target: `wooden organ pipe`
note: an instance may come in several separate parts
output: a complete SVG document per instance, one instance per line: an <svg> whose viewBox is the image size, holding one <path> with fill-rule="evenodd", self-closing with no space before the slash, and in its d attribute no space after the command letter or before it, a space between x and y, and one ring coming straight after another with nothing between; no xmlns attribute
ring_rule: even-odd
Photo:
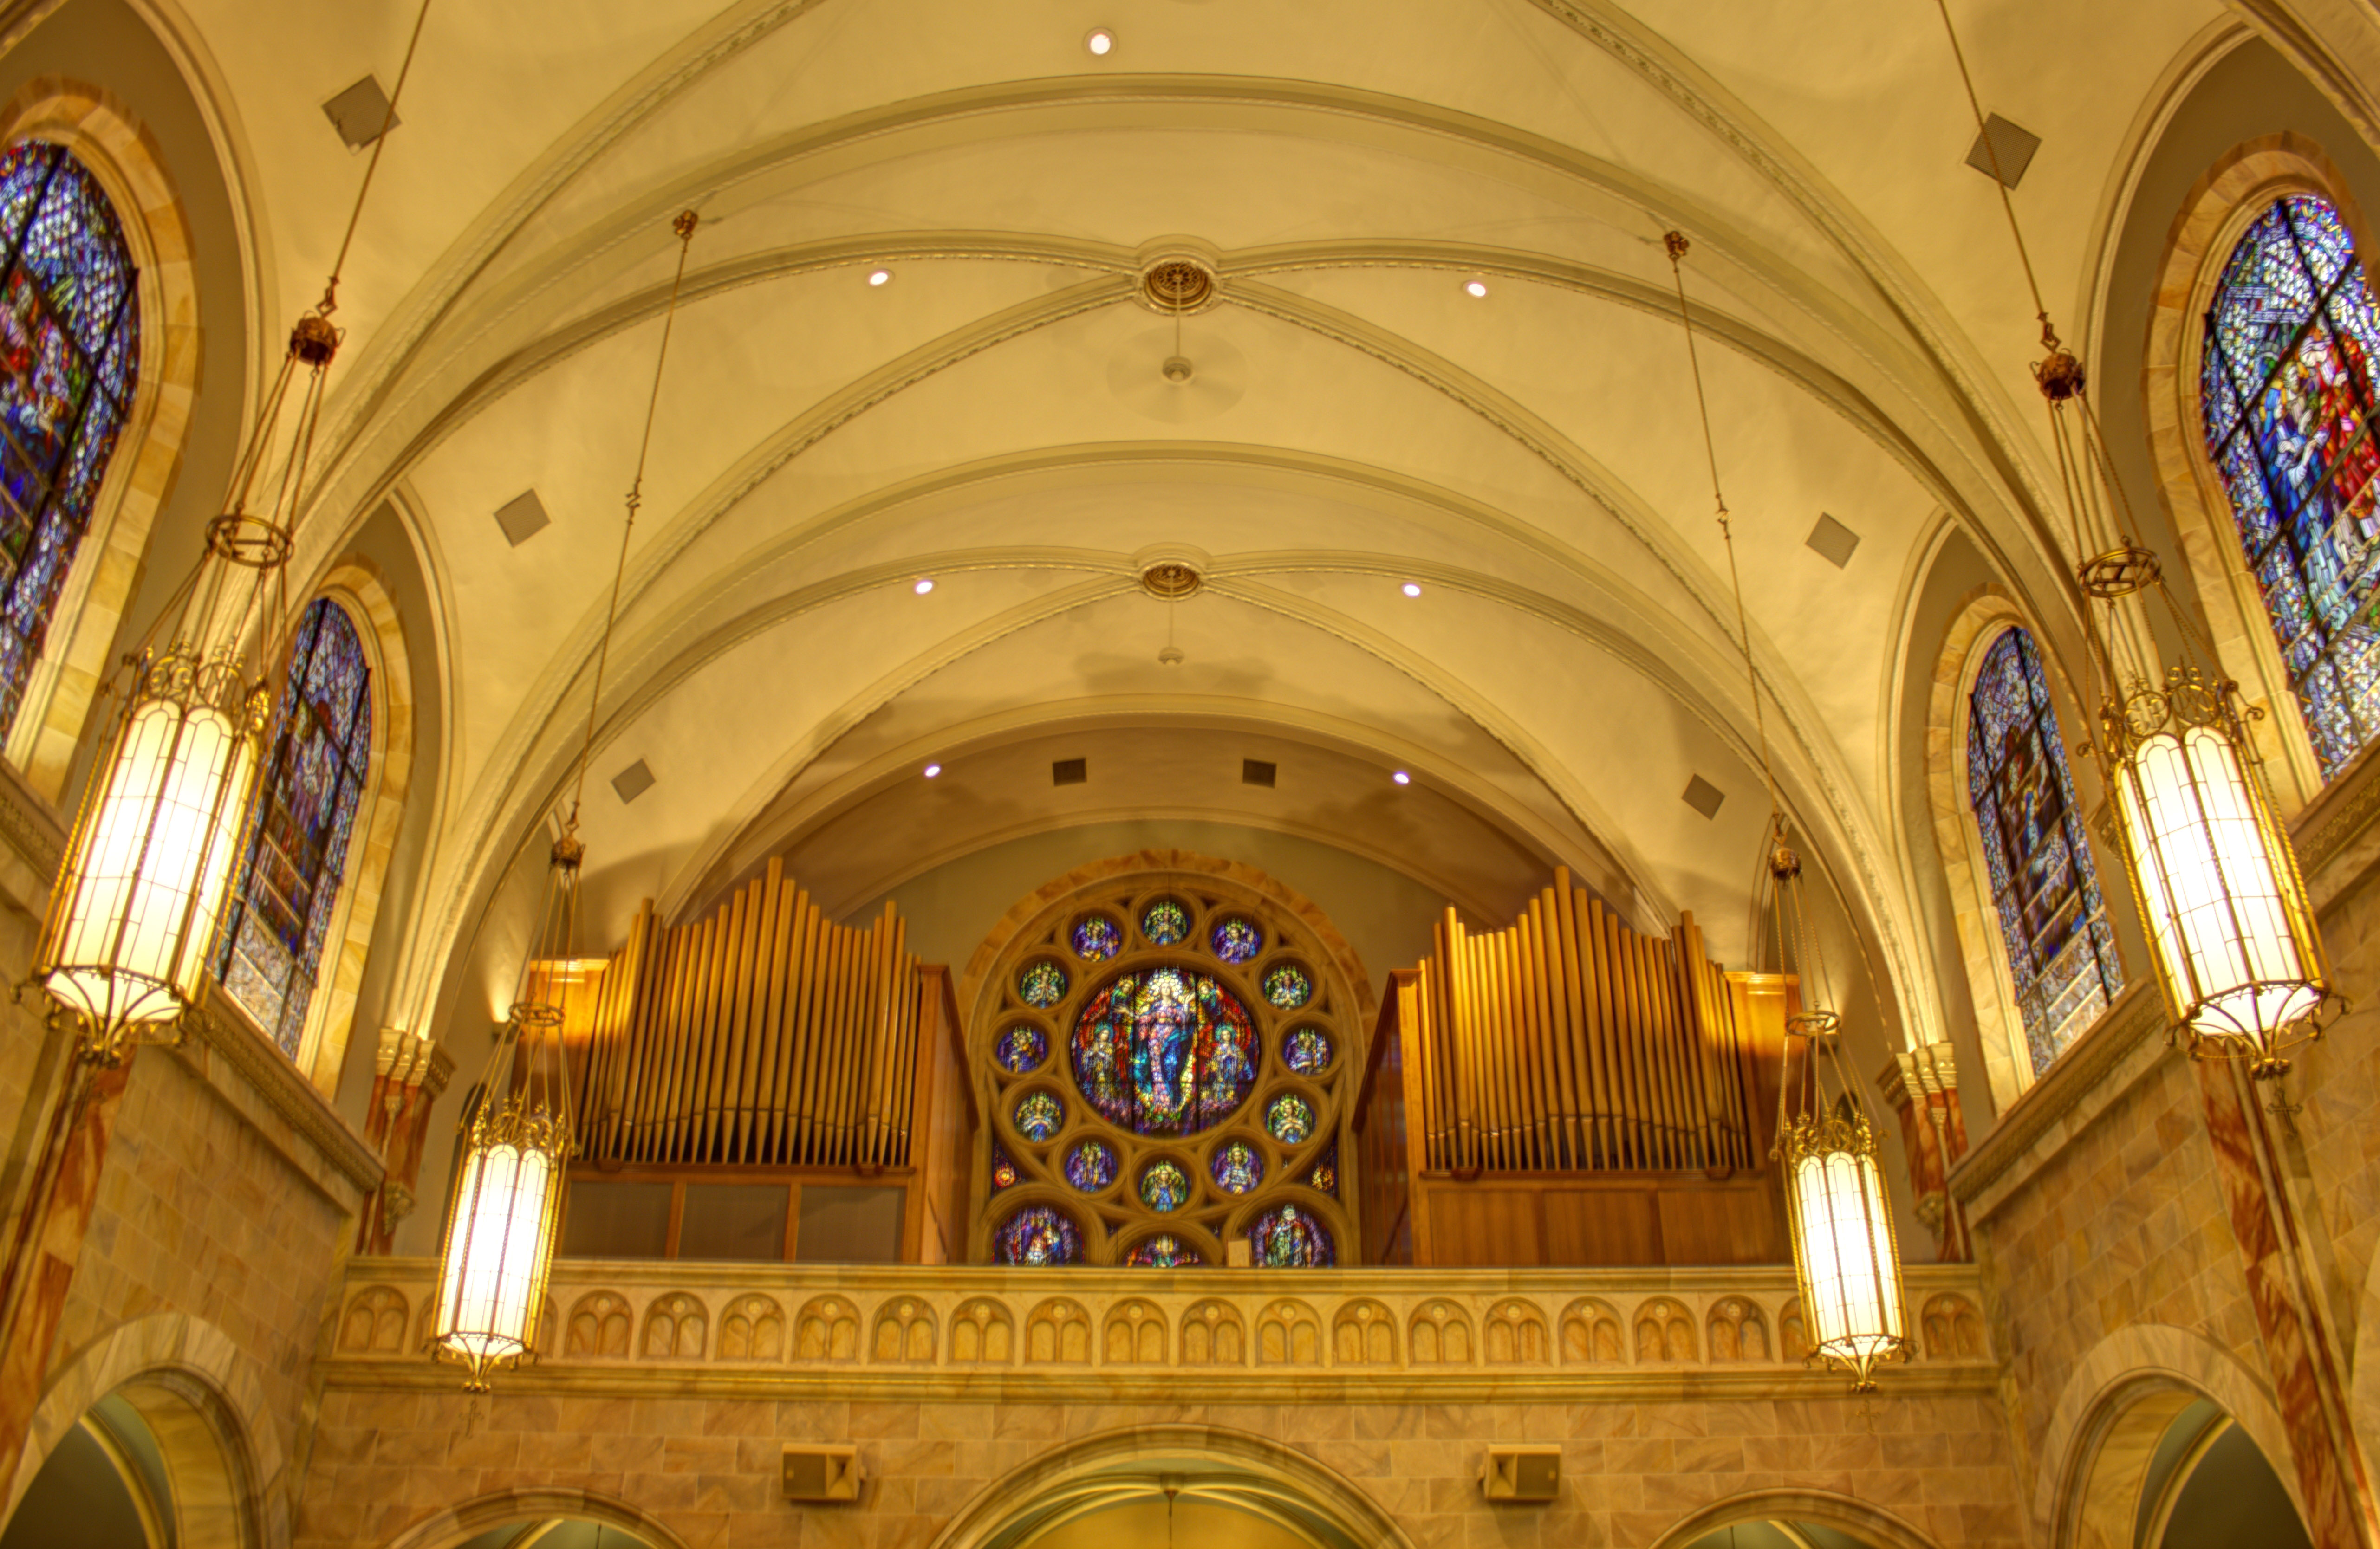
<svg viewBox="0 0 2380 1549"><path fill-rule="evenodd" d="M1689 914L1667 937L1646 937L1630 929L1561 870L1511 927L1475 935L1449 910L1433 929L1433 954L1421 963L1402 1005L1407 1121L1421 1130L1425 1167L1445 1172L1755 1168L1749 1049L1720 967L1706 958L1701 931Z"/></svg>
<svg viewBox="0 0 2380 1549"><path fill-rule="evenodd" d="M708 918L673 928L661 926L647 902L592 997L583 1087L582 1154L589 1160L645 1164L856 1167L909 1167L921 1037L929 1012L919 962L907 948L906 925L890 906L865 928L834 923L771 861L765 873Z"/></svg>

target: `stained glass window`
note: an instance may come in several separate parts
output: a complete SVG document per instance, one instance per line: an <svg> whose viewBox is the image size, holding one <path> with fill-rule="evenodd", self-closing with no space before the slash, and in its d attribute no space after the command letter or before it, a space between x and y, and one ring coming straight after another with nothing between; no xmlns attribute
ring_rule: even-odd
<svg viewBox="0 0 2380 1549"><path fill-rule="evenodd" d="M1267 1000L1280 1009L1293 1010L1302 1007L1311 998L1313 991L1312 981L1304 969L1293 963L1281 963L1268 971L1262 979L1262 988Z"/></svg>
<svg viewBox="0 0 2380 1549"><path fill-rule="evenodd" d="M86 167L62 147L27 140L0 154L0 234L8 247L0 271L0 734L13 724L135 392L140 324L135 270L114 209Z"/></svg>
<svg viewBox="0 0 2380 1549"><path fill-rule="evenodd" d="M1250 1192L1261 1182L1265 1169L1264 1158L1257 1150L1245 1142L1232 1139L1217 1150L1210 1168L1218 1186L1227 1192L1235 1195Z"/></svg>
<svg viewBox="0 0 2380 1549"><path fill-rule="evenodd" d="M2252 225L2233 251L2209 312L2202 379L2206 442L2229 496L2248 567L2260 590L2325 778L2333 777L2380 729L2380 620L2375 620L2375 583L2380 581L2379 447L2374 442L2372 362L2380 349L2380 310L2338 210L2319 198L2295 194L2277 200Z"/></svg>
<svg viewBox="0 0 2380 1549"><path fill-rule="evenodd" d="M1338 1188L1337 1161L1337 1147L1334 1144L1324 1150L1312 1166L1305 1180L1308 1186L1336 1198Z"/></svg>
<svg viewBox="0 0 2380 1549"><path fill-rule="evenodd" d="M1016 1130L1029 1141L1043 1142L1054 1135L1062 1122L1062 1107L1056 1095L1045 1091L1037 1091L1027 1095L1017 1104L1014 1116Z"/></svg>
<svg viewBox="0 0 2380 1549"><path fill-rule="evenodd" d="M1015 1163L998 1141L994 1140L991 1145L990 1192L997 1193L1017 1183L1019 1173Z"/></svg>
<svg viewBox="0 0 2380 1549"><path fill-rule="evenodd" d="M1267 1111L1266 1123L1268 1131L1278 1140L1288 1145L1302 1144L1312 1133L1313 1111L1305 1099L1293 1094L1276 1098Z"/></svg>
<svg viewBox="0 0 2380 1549"><path fill-rule="evenodd" d="M1079 1228L1064 1214L1048 1205L1028 1205L1017 1211L995 1231L993 1240L995 1261L1001 1265L1042 1266L1070 1265L1081 1261L1081 1238Z"/></svg>
<svg viewBox="0 0 2380 1549"><path fill-rule="evenodd" d="M1116 1153L1109 1146L1096 1140L1086 1140L1068 1151L1063 1167L1065 1176L1075 1188L1087 1192L1095 1192L1107 1187L1116 1177L1118 1163Z"/></svg>
<svg viewBox="0 0 2380 1549"><path fill-rule="evenodd" d="M1089 915L1077 923L1070 937L1076 954L1088 962L1102 962L1117 955L1123 945L1122 930L1114 921L1103 915Z"/></svg>
<svg viewBox="0 0 2380 1549"><path fill-rule="evenodd" d="M1159 1160L1143 1170L1139 1186L1140 1198L1151 1209L1160 1213L1169 1213L1181 1207L1189 1199L1190 1188L1188 1177L1179 1165L1170 1160Z"/></svg>
<svg viewBox="0 0 2380 1549"><path fill-rule="evenodd" d="M1190 917L1184 905L1175 900L1162 900L1150 905L1142 916L1142 934L1152 946L1164 947L1176 945L1188 938L1190 927Z"/></svg>
<svg viewBox="0 0 2380 1549"><path fill-rule="evenodd" d="M1261 930L1251 921L1243 916L1228 916L1215 925L1211 934L1211 945L1216 955L1227 963L1239 964L1252 960L1261 949L1263 938Z"/></svg>
<svg viewBox="0 0 2380 1549"><path fill-rule="evenodd" d="M1289 1204L1268 1209L1258 1216L1249 1229L1253 1264L1259 1267L1330 1267L1335 1261L1334 1246L1327 1228L1311 1214Z"/></svg>
<svg viewBox="0 0 2380 1549"><path fill-rule="evenodd" d="M2010 628L1989 647L1971 696L1967 747L1971 796L2034 1070L2042 1071L2121 989L2122 974L2046 684L2028 634Z"/></svg>
<svg viewBox="0 0 2380 1549"><path fill-rule="evenodd" d="M1145 1240L1131 1250L1125 1261L1128 1266L1138 1267L1167 1268L1196 1266L1202 1263L1199 1254L1171 1233L1164 1233Z"/></svg>
<svg viewBox="0 0 2380 1549"><path fill-rule="evenodd" d="M1288 1035L1282 1045L1283 1059L1290 1069L1300 1075L1312 1076L1319 1073L1330 1066L1333 1052L1331 1042L1327 1034L1311 1026L1297 1028Z"/></svg>
<svg viewBox="0 0 2380 1549"><path fill-rule="evenodd" d="M1205 1129L1238 1108L1255 1080L1258 1053L1257 1031L1246 1007L1211 976L1169 966L1142 973L1125 973L1090 996L1076 1023L1072 1042L1072 1066L1076 1086L1098 1111L1112 1122L1141 1133L1187 1134Z"/></svg>
<svg viewBox="0 0 2380 1549"><path fill-rule="evenodd" d="M215 973L227 992L293 1059L298 1055L368 770L372 719L369 667L353 623L339 603L322 598L308 607L298 630L258 810L244 850L240 881L216 950Z"/></svg>
<svg viewBox="0 0 2380 1549"><path fill-rule="evenodd" d="M1030 964L1019 974L1018 996L1025 1003L1038 1010L1046 1010L1055 1006L1065 997L1070 982L1063 968L1055 962L1043 961Z"/></svg>
<svg viewBox="0 0 2380 1549"><path fill-rule="evenodd" d="M1028 1023L1020 1023L1005 1029L995 1042L994 1056L1003 1069L1015 1073L1024 1073L1038 1068L1048 1057L1048 1039L1040 1029Z"/></svg>

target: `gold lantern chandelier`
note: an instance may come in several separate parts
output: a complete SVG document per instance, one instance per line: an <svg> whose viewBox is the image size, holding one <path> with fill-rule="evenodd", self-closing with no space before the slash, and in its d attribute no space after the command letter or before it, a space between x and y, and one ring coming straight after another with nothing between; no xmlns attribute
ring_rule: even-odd
<svg viewBox="0 0 2380 1549"><path fill-rule="evenodd" d="M272 679L286 654L289 619L283 579L300 514L328 370L343 337L332 320L341 274L427 18L423 1L322 298L298 321L236 466L225 512L209 522L200 563L162 610L158 624L125 661L129 679L114 736L87 786L61 865L27 982L40 986L75 1023L77 1057L92 1065L118 1065L137 1042L177 1036L181 1021L200 1004L240 842L249 824L273 708ZM294 385L301 379L289 447L277 480L265 479Z"/></svg>
<svg viewBox="0 0 2380 1549"><path fill-rule="evenodd" d="M463 1125L463 1146L443 1245L432 1341L434 1355L465 1366L467 1391L485 1393L494 1372L533 1358L540 1333L548 1281L561 1226L567 1165L574 1149L570 1082L564 1037L565 1002L575 975L583 843L578 837L580 811L608 658L660 396L662 377L698 216L687 210L672 225L682 245L663 323L635 474L626 499L626 512L571 798L551 852L540 920L528 946L514 998Z"/></svg>
<svg viewBox="0 0 2380 1549"><path fill-rule="evenodd" d="M2290 1068L2285 1049L2321 1035L2320 1013L2334 1001L2328 965L2293 846L2276 808L2246 725L2265 713L2245 703L2206 637L2165 585L2156 555L2132 539L2133 519L2089 398L2083 364L2060 340L2046 308L1947 1L1937 0L2035 309L2044 357L2031 368L2047 407L2075 556L2087 662L2100 707L2093 744L2116 806L2116 831L2174 1030L2193 1058L2245 1060L2258 1078L2277 1078ZM2155 597L2182 646L2179 660L2163 662L2143 605L2124 623L2125 599ZM2115 547L2093 555L2090 534L2116 532Z"/></svg>
<svg viewBox="0 0 2380 1549"><path fill-rule="evenodd" d="M1901 1268L1877 1137L1858 1083L1842 1066L1841 1030L1817 928L1810 914L1801 859L1792 845L1766 739L1761 686L1752 650L1729 509L1725 503L1682 264L1692 245L1674 229L1664 239L1672 266L1736 615L1738 640L1750 689L1759 760L1769 804L1764 841L1779 971L1789 976L1786 1037L1774 1158L1783 1166L1789 1231L1812 1358L1852 1374L1855 1392L1873 1391L1875 1369L1882 1361L1910 1357ZM1828 1104L1827 1071L1839 1095Z"/></svg>

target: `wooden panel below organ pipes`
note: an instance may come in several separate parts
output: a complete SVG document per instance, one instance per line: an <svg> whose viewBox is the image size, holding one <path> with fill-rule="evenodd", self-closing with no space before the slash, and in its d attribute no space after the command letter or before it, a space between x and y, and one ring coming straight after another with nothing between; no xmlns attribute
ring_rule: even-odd
<svg viewBox="0 0 2380 1549"><path fill-rule="evenodd" d="M1639 935L1562 872L1504 931L1473 932L1451 910L1434 926L1432 955L1392 977L1376 1030L1356 1121L1363 1196L1384 1227L1366 1246L1374 1261L1446 1265L1773 1264L1786 1259L1779 1186L1767 1157L1789 986L1775 975L1731 974L1709 960L1691 914L1663 937ZM1369 1174L1385 1167L1402 1173L1394 1185Z"/></svg>

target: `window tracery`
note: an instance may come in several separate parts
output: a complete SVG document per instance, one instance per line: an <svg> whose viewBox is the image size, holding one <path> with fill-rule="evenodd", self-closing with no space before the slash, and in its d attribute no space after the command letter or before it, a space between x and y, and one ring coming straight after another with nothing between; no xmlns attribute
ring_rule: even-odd
<svg viewBox="0 0 2380 1549"><path fill-rule="evenodd" d="M2008 628L1986 649L1970 696L1967 738L1969 792L2028 1049L2036 1074L2043 1071L2095 1019L2122 986L2123 975L2048 688L2029 634L2022 628Z"/></svg>
<svg viewBox="0 0 2380 1549"><path fill-rule="evenodd" d="M2259 590L2323 776L2331 779L2380 731L2380 622L2374 617L2380 583L2380 446L2374 442L2372 363L2380 346L2380 313L2350 236L2336 207L2312 194L2293 194L2274 201L2241 236L2228 261L2208 312L2200 381L2205 444L2231 502L2238 539Z"/></svg>
<svg viewBox="0 0 2380 1549"><path fill-rule="evenodd" d="M1167 1269L1229 1263L1232 1241L1246 1241L1251 1264L1284 1267L1331 1265L1353 1245L1339 1181L1339 1134L1359 1039L1339 1022L1340 991L1299 922L1254 899L1222 896L1208 878L1198 888L1146 877L1097 885L1049 907L1010 943L993 970L996 999L975 1046L991 1100L986 1227L990 1255L1000 1264L1111 1264Z"/></svg>
<svg viewBox="0 0 2380 1549"><path fill-rule="evenodd" d="M115 209L89 170L62 146L25 140L0 155L0 238L8 245L0 274L0 733L14 724L113 453L131 406L137 379L140 321L136 272Z"/></svg>
<svg viewBox="0 0 2380 1549"><path fill-rule="evenodd" d="M345 870L347 850L368 770L373 727L370 668L353 622L343 606L325 597L309 606L297 635L263 787L244 853L240 882L217 950L216 973L225 990L292 1059L298 1057Z"/></svg>

